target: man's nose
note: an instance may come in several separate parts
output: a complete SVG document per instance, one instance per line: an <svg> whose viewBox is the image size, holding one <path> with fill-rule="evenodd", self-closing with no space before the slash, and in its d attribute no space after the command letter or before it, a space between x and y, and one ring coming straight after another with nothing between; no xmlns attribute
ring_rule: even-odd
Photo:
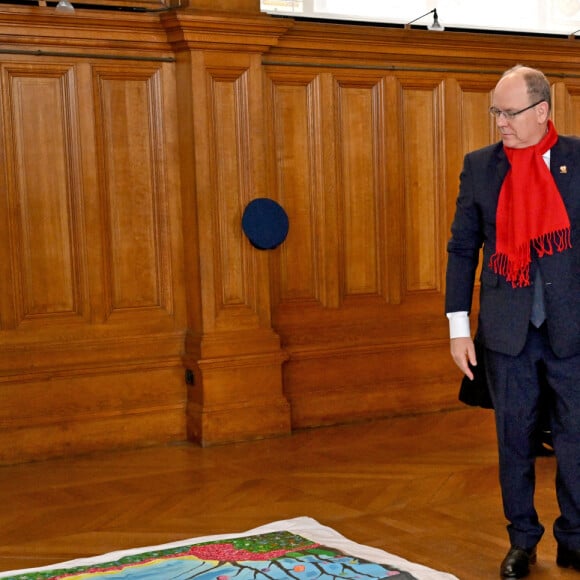
<svg viewBox="0 0 580 580"><path fill-rule="evenodd" d="M496 117L496 125L499 127L503 127L507 125L508 123L506 116L503 114L501 114Z"/></svg>

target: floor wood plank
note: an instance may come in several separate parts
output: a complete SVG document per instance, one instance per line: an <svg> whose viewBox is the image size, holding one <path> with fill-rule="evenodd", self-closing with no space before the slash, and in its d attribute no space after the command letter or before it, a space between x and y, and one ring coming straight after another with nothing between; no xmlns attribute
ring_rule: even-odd
<svg viewBox="0 0 580 580"><path fill-rule="evenodd" d="M301 431L287 437L204 449L186 444L47 461L0 468L0 571L39 566L116 550L147 546L206 535L239 532L277 520L308 515L359 543L371 545L416 562L454 574L463 580L487 580L498 576L498 566L508 547L497 480L497 457L492 412L467 408L457 411ZM550 531L558 510L554 494L555 459L538 459L537 506L547 531L539 547L539 560L531 577L539 580L577 578L578 573L555 566L555 544Z"/></svg>

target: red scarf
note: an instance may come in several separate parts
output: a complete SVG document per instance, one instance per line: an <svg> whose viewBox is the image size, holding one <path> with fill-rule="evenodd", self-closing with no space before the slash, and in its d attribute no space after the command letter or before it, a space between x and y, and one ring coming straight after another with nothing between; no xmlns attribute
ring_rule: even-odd
<svg viewBox="0 0 580 580"><path fill-rule="evenodd" d="M496 253L490 258L490 268L502 276L515 287L530 286L531 245L537 252L539 257L552 254L555 249L559 252L571 247L570 234L570 222L565 206L549 169L542 156L546 152L553 147L559 138L552 122L548 120L548 131L542 140L536 145L520 149L503 147L511 166L500 189L496 218Z"/></svg>

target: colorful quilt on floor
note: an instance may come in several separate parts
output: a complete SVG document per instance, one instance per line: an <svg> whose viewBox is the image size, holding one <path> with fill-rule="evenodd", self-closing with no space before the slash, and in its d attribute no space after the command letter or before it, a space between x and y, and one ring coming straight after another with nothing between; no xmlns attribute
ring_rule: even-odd
<svg viewBox="0 0 580 580"><path fill-rule="evenodd" d="M458 580L455 576L412 563L383 551L351 542L330 528L323 526L311 518L302 517L272 523L241 534L211 536L151 547L109 553L98 557L74 560L47 567L0 573L0 578L15 580L153 580L338 580L349 579L368 580L377 579L414 580Z"/></svg>

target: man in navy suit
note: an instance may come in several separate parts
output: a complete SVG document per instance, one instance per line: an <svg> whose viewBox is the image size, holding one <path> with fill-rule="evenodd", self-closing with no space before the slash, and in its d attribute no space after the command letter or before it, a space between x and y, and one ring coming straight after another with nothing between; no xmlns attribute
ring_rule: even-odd
<svg viewBox="0 0 580 580"><path fill-rule="evenodd" d="M558 545L556 564L580 571L580 139L558 135L550 118L551 96L549 83L541 71L519 65L503 73L494 90L490 110L501 136L500 142L465 155L448 252L446 310L449 319L452 358L463 373L473 380L472 365L484 364L494 406L498 438L500 482L510 544L510 548L499 569L502 578L522 578L530 572L530 565L536 562L536 546L545 531L534 506L536 440L541 401L549 401L553 442L557 463L556 492L561 512L552 529ZM477 361L468 318L481 247L483 247L477 339L482 342L485 361Z"/></svg>

